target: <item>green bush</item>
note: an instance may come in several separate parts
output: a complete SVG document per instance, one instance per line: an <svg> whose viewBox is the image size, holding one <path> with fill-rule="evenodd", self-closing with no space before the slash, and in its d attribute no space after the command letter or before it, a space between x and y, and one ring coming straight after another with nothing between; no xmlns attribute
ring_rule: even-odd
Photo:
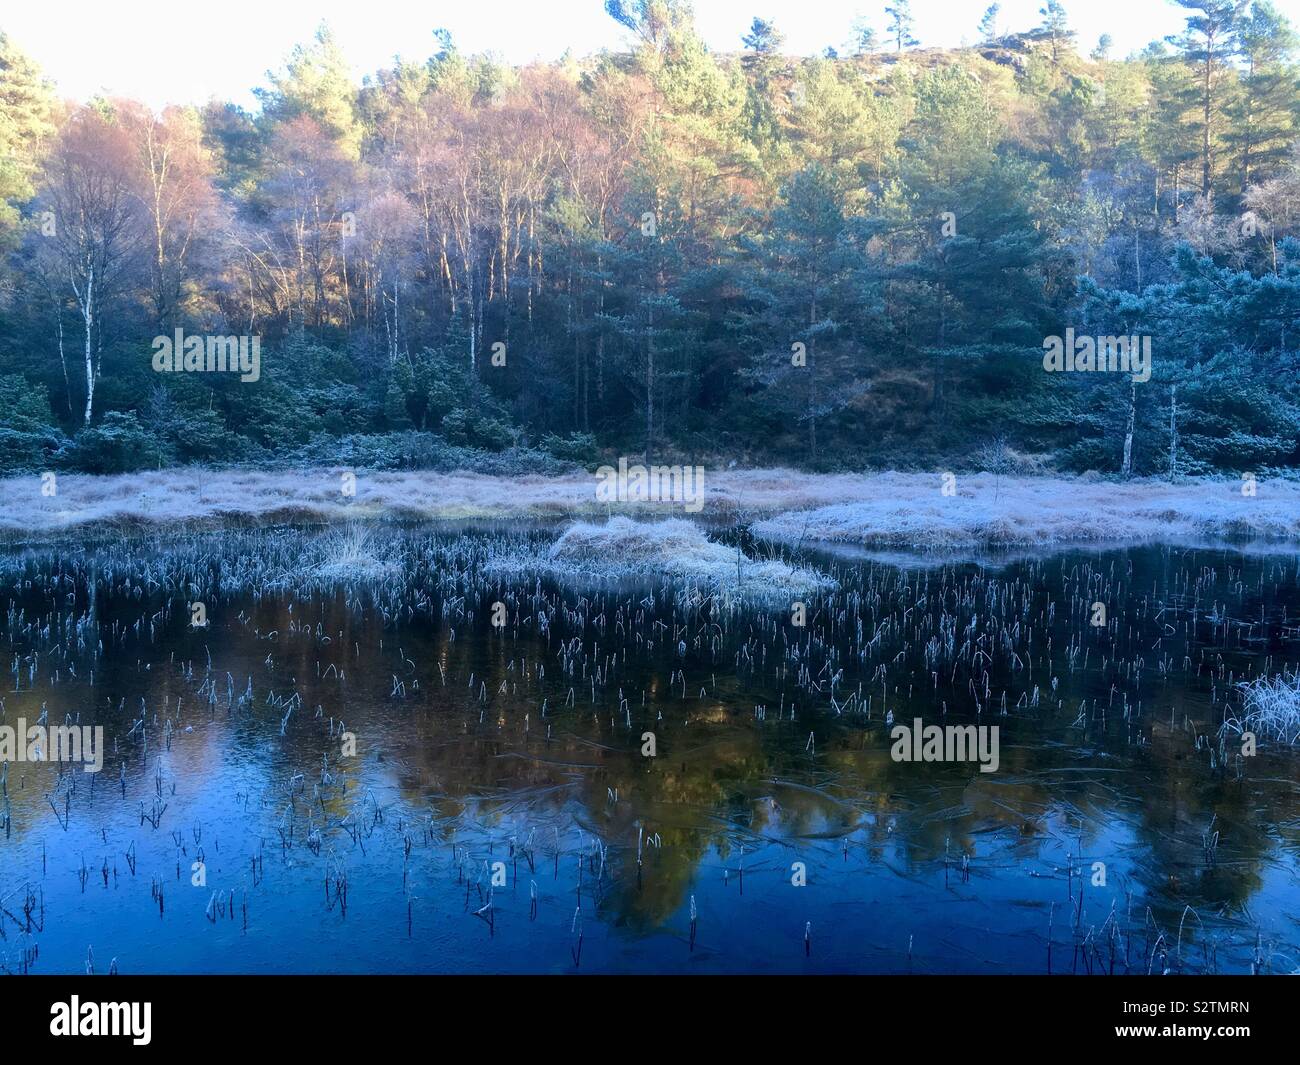
<svg viewBox="0 0 1300 1065"><path fill-rule="evenodd" d="M47 468L52 462L53 456L68 442L62 433L53 429L30 432L0 427L0 474L23 472Z"/></svg>
<svg viewBox="0 0 1300 1065"><path fill-rule="evenodd" d="M542 449L557 458L586 467L594 465L599 456L599 448L594 434L575 432L563 437L553 433L548 433L543 436L540 443Z"/></svg>
<svg viewBox="0 0 1300 1065"><path fill-rule="evenodd" d="M165 443L142 427L135 413L114 411L106 414L99 425L83 429L59 455L59 466L91 473L124 473L169 463L172 457Z"/></svg>
<svg viewBox="0 0 1300 1065"><path fill-rule="evenodd" d="M66 439L54 423L45 388L31 384L19 374L0 375L0 473L20 472L44 468L50 464L53 455L66 444Z"/></svg>
<svg viewBox="0 0 1300 1065"><path fill-rule="evenodd" d="M318 434L307 444L287 452L280 452L272 461L298 466L345 466L375 470L397 470L414 469L444 472L465 471L498 475L552 474L571 472L575 466L544 451L528 448L517 448L496 452L455 445L434 434L411 431L382 434L357 434L339 438Z"/></svg>

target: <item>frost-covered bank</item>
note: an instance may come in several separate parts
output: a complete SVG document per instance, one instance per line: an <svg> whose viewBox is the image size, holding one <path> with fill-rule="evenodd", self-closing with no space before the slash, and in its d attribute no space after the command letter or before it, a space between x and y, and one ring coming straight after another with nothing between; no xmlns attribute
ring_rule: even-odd
<svg viewBox="0 0 1300 1065"><path fill-rule="evenodd" d="M817 541L840 542L872 547L917 548L1055 545L1074 542L1111 543L1213 539L1300 540L1300 482L1199 480L1171 484L1158 481L1113 482L1097 480L1048 478L1000 478L986 474L954 478L946 495L938 476L888 473L863 479L843 501L823 506L787 510L754 524L754 534L788 543Z"/></svg>
<svg viewBox="0 0 1300 1065"><path fill-rule="evenodd" d="M334 468L274 472L175 470L116 476L32 475L0 480L0 534L10 539L41 539L61 532L122 523L171 526L374 520L527 519L590 519L623 514L643 518L689 517L708 523L751 524L756 535L791 544L830 541L874 547L958 547L992 545L1053 545L1074 542L1122 542L1224 537L1300 541L1300 482L1280 480L1115 481L924 473L811 474L785 469L706 471L700 514L686 514L683 506L664 503L610 504L598 499L596 474L505 476L420 471L371 473Z"/></svg>

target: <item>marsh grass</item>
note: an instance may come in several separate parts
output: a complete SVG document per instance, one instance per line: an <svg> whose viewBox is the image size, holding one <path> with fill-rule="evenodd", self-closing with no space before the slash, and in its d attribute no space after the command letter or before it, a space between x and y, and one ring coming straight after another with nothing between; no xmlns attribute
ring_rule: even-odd
<svg viewBox="0 0 1300 1065"><path fill-rule="evenodd" d="M1225 720L1225 728L1237 733L1253 732L1283 744L1296 745L1300 740L1300 672L1256 678L1252 681L1239 683L1237 687L1243 696L1243 713L1241 717Z"/></svg>
<svg viewBox="0 0 1300 1065"><path fill-rule="evenodd" d="M774 602L787 603L796 598L831 591L837 582L824 573L777 559L753 559L728 546L710 539L700 526L680 518L645 523L618 515L602 524L579 522L569 527L543 552L494 559L492 573L537 572L561 581L576 578L620 578L641 575L662 575L689 589L721 594L725 599L755 603Z"/></svg>
<svg viewBox="0 0 1300 1065"><path fill-rule="evenodd" d="M1273 479L1259 481L1257 496L1242 496L1240 480L1200 478L1171 483L1149 479L1124 481L1025 475L998 467L994 473L958 473L956 496L942 496L939 472L811 474L787 469L709 470L700 520L715 523L743 513L756 535L791 544L801 541L849 542L869 546L926 548L1208 538L1300 540L1300 481ZM45 498L36 474L0 479L0 493L9 505L0 512L0 538L25 542L51 538L77 529L204 528L275 524L397 520L593 519L604 515L657 519L675 512L662 504L623 504L612 508L596 501L594 474L503 476L473 473L358 471L355 497L340 492L341 468L255 471L180 469L116 476L59 474L57 495Z"/></svg>
<svg viewBox="0 0 1300 1065"><path fill-rule="evenodd" d="M325 581L380 580L397 576L401 571L401 564L397 559L381 557L385 553L373 530L357 522L351 522L342 529L332 534L322 545L324 558L314 567L313 574ZM394 542L390 538L384 541L390 545Z"/></svg>

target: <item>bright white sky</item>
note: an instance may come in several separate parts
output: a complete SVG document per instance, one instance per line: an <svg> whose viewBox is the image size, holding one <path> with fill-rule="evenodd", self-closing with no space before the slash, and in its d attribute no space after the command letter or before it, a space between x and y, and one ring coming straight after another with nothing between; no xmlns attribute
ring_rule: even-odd
<svg viewBox="0 0 1300 1065"><path fill-rule="evenodd" d="M205 102L211 95L252 106L251 88L264 84L266 70L279 67L295 43L308 40L321 20L329 22L359 78L389 64L394 54L421 61L433 51L432 28L446 26L463 52L492 52L511 62L557 58L568 48L581 55L622 47L625 32L604 13L602 0L227 0L217 3L188 3L175 0L64 0L54 8L16 0L0 17L0 27L54 79L62 96L83 100L101 91L140 99L150 104ZM864 14L883 38L885 0L695 0L696 23L714 50L738 50L740 37L756 14L772 20L786 36L786 52L808 55L846 42L854 16ZM1065 7L1085 53L1103 32L1112 35L1116 57L1183 28L1185 13L1170 0L1065 0ZM975 40L977 25L990 0L912 0L916 36L925 46L954 46ZM1002 0L1000 25L1008 31L1038 26L1044 0ZM1300 0L1275 0L1275 7L1300 26Z"/></svg>

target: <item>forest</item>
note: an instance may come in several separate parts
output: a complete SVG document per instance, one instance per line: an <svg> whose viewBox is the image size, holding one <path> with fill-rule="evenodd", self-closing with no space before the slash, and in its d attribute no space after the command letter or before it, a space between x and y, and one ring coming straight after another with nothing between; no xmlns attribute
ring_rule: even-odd
<svg viewBox="0 0 1300 1065"><path fill-rule="evenodd" d="M0 32L0 473L62 469L110 474L191 464L274 468L347 462L364 468L544 472L593 465L619 454L660 461L823 470L946 468L1106 476L1293 475L1300 461L1300 84L1294 29L1268 0L1183 0L1185 31L1121 58L1108 41L1079 42L1061 3L1047 0L1040 25L1006 29L994 3L960 49L930 49L915 39L907 0L896 0L879 26L855 21L817 57L786 55L780 26L760 18L737 27L735 52L709 50L681 0L595 0L592 15L623 26L626 50L521 67L460 51L447 31L431 29L427 62L395 64L356 84L339 41L324 24L269 75L252 110L227 101L154 110L128 98L66 103L17 41ZM1044 346L1068 332L1146 344L1150 374L1044 372ZM260 351L259 373L157 372L157 342L189 335Z"/></svg>

